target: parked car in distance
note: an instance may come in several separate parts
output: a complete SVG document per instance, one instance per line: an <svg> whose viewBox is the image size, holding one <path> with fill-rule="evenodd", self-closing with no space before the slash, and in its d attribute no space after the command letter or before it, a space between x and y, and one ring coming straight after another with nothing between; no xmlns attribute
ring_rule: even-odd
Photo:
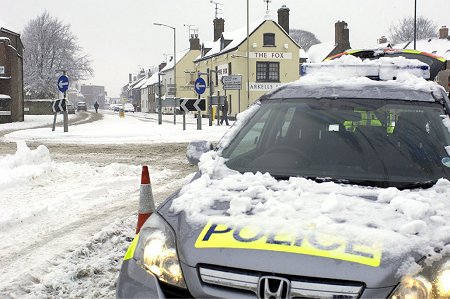
<svg viewBox="0 0 450 299"><path fill-rule="evenodd" d="M122 104L114 104L110 106L110 109L115 112L119 112L121 108L122 110L123 106Z"/></svg>
<svg viewBox="0 0 450 299"><path fill-rule="evenodd" d="M82 110L87 111L87 106L86 102L79 101L81 102L77 102L77 110L78 112Z"/></svg>
<svg viewBox="0 0 450 299"><path fill-rule="evenodd" d="M71 102L67 101L66 104L66 109L68 114L75 114L75 107Z"/></svg>
<svg viewBox="0 0 450 299"><path fill-rule="evenodd" d="M125 103L124 106L124 111L127 112L135 112L135 110L134 106L130 103Z"/></svg>

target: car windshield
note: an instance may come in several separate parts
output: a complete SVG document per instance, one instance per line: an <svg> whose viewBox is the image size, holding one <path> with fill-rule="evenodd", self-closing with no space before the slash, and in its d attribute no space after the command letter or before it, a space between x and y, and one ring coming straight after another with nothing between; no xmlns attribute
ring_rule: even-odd
<svg viewBox="0 0 450 299"><path fill-rule="evenodd" d="M312 178L318 180L330 180L371 186L409 188L430 186L440 178L450 179L450 159L445 147L450 145L450 134L442 119L445 112L440 104L432 102L419 102L395 100L369 99L305 99L264 100L260 108L239 133L222 152L223 157L227 159L227 166L241 172L268 172L276 178L287 178L291 176L298 176Z"/></svg>

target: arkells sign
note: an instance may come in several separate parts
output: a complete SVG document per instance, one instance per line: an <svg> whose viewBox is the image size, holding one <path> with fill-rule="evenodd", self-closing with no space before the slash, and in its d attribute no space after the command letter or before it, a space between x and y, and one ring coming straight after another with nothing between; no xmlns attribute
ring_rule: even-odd
<svg viewBox="0 0 450 299"><path fill-rule="evenodd" d="M263 92L269 91L275 88L277 88L285 84L283 83L250 83L250 91L265 91Z"/></svg>
<svg viewBox="0 0 450 299"><path fill-rule="evenodd" d="M282 60L286 59L287 60L292 59L292 53L290 52L250 52L249 55L250 58L255 59L261 59Z"/></svg>

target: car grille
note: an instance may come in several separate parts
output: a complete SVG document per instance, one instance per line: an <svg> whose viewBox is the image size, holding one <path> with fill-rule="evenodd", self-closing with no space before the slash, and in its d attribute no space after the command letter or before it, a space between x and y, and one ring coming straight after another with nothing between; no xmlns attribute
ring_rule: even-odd
<svg viewBox="0 0 450 299"><path fill-rule="evenodd" d="M354 299L359 298L364 288L363 284L355 282L329 282L318 280L312 280L308 278L294 277L290 279L290 294L289 298L329 298ZM202 281L207 284L253 292L257 295L258 291L259 280L263 273L249 273L239 272L233 269L213 269L204 267L200 267L199 272Z"/></svg>

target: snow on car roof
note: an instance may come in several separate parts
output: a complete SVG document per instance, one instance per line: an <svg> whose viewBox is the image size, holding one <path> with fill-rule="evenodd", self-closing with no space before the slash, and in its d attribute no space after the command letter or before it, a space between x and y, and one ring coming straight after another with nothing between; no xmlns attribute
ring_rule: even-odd
<svg viewBox="0 0 450 299"><path fill-rule="evenodd" d="M383 88L383 90L412 91L419 91L431 94L438 98L442 98L443 87L431 81L428 81L421 77L423 69L427 65L417 60L403 58L405 57L383 58L375 60L363 59L350 55L344 55L337 59L310 65L325 66L322 68L318 67L313 69L310 73L303 76L298 80L273 90L269 95L277 94L278 97L290 97L298 95L299 88L320 92L320 88L334 87L342 92L356 90L363 90L370 87L377 88ZM367 79L368 69L372 75L373 67L383 69L381 77L387 79L383 81ZM428 97L428 101L434 101L433 97ZM395 78L395 80L389 79L390 78Z"/></svg>

